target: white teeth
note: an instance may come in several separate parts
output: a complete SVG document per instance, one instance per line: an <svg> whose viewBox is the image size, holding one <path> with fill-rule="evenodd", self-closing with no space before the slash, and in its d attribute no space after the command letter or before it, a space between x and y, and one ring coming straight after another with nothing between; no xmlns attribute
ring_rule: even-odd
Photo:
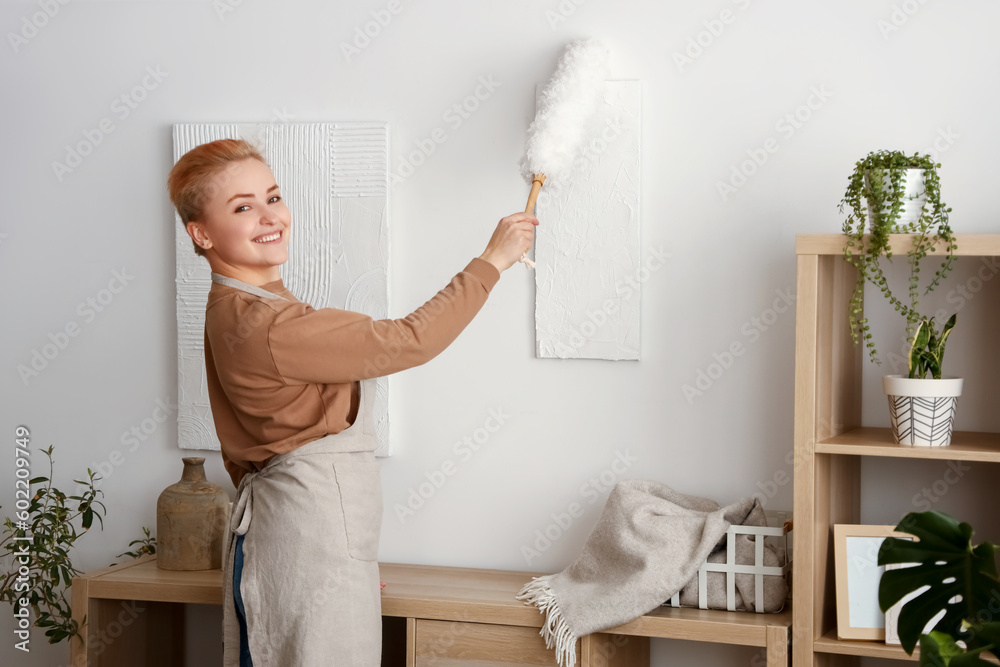
<svg viewBox="0 0 1000 667"><path fill-rule="evenodd" d="M256 239L255 238L254 242L263 243L272 241L277 240L280 236L280 232L273 233L274 234Z"/></svg>

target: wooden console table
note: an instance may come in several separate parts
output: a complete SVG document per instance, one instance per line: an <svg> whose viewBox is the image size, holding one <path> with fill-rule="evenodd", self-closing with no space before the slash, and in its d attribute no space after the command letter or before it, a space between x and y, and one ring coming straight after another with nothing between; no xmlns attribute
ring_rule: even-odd
<svg viewBox="0 0 1000 667"><path fill-rule="evenodd" d="M383 633L383 666L418 667L425 665L555 665L553 654L538 634L543 618L539 611L515 599L516 592L537 573L380 563L381 579L387 583L382 593ZM183 663L184 627L184 603L222 604L222 570L178 572L157 569L154 556L144 556L133 562L74 577L71 589L73 617L79 622L87 614L87 630L71 640L71 666L80 667L111 665L173 666ZM579 667L646 667L649 662L649 638L666 638L765 647L768 667L787 667L792 610L768 614L663 607L633 621L580 639L577 650Z"/></svg>

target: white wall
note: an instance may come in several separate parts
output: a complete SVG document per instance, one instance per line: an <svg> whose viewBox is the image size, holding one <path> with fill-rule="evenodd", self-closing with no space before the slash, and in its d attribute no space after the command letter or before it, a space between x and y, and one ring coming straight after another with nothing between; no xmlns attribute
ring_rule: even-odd
<svg viewBox="0 0 1000 667"><path fill-rule="evenodd" d="M612 77L641 80L643 88L642 257L661 247L671 258L643 284L641 362L535 360L533 353L533 280L521 265L506 272L478 318L438 360L391 378L394 457L383 465L386 510L381 560L546 571L560 570L573 559L599 514L608 489L584 489L623 452L635 458L625 476L646 477L726 503L761 490L770 508L792 508L791 473L794 311L771 312L779 293L795 292L795 234L840 232L837 206L854 161L879 148L932 151L942 163L943 193L958 232L998 232L989 179L995 170L998 47L993 35L1000 8L992 2L764 2L757 0L588 2L564 0L417 3L403 0L388 25L348 62L341 47L389 4L381 0L349 3L244 1L235 7L204 1L69 2L24 44L9 43L45 2L0 3L4 215L0 216L0 277L5 285L1 428L10 448L15 425L31 427L35 474L47 474L40 448L55 445L57 483L65 487L120 449L124 459L101 484L109 511L104 532L81 539L75 561L82 571L106 566L154 521L157 493L180 477L175 425L167 421L131 452L121 437L175 395L174 218L164 185L172 160L171 125L178 122L384 120L390 124L393 170L439 126L448 139L392 192L391 314L400 318L418 306L483 249L498 218L523 207L528 189L517 171L537 85L550 77L562 45L574 38L597 35L612 48ZM653 665L749 664L757 651L656 641ZM449 458L458 472L404 523L392 509ZM74 321L81 329L38 376L23 383L16 368ZM587 509L559 539L529 562L522 552L574 501ZM746 350L701 396L688 400L682 390L736 341ZM455 456L452 445L484 425L492 408L510 417L468 462ZM767 161L725 200L716 185L771 139ZM473 93L483 78L499 86L458 128L444 117L451 107ZM106 288L116 269L135 277L92 319L77 307ZM101 143L61 180L52 167L89 132ZM13 664L50 665L66 660L65 645L52 649L35 633L31 653ZM903 512L920 486L887 493L875 475L865 494L897 499ZM12 456L0 456L4 512L13 504ZM196 639L200 665L216 659L216 637L204 630ZM145 79L151 89L126 117L119 101ZM208 452L209 477L234 492L217 453ZM949 497L975 506L977 494L968 486ZM209 629L222 618L211 608L199 611ZM115 126L109 134L93 133L105 117ZM693 60L679 67L676 58L690 47Z"/></svg>

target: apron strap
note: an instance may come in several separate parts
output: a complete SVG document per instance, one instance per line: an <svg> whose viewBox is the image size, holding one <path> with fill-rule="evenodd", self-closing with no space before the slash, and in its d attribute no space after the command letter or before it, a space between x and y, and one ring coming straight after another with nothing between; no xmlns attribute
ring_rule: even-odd
<svg viewBox="0 0 1000 667"><path fill-rule="evenodd" d="M253 503L252 500L252 481L258 474L258 472L251 472L245 474L240 481L230 520L230 531L237 535L243 535L247 533L252 516Z"/></svg>
<svg viewBox="0 0 1000 667"><path fill-rule="evenodd" d="M213 282L240 289L260 297L265 298L287 300L285 297L269 292L257 286L249 284L240 280L214 272L210 273Z"/></svg>
<svg viewBox="0 0 1000 667"><path fill-rule="evenodd" d="M253 503L252 496L252 481L260 472L256 471L245 474L239 483L236 500L234 501L232 515L230 519L230 530L237 535L247 534L252 516ZM213 282L239 289L263 298L286 300L286 298L240 280L211 271L211 277Z"/></svg>

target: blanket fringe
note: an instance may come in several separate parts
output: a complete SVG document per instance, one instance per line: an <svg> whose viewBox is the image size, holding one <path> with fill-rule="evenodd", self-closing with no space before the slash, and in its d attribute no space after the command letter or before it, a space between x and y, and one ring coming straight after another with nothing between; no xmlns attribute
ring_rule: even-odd
<svg viewBox="0 0 1000 667"><path fill-rule="evenodd" d="M547 648L551 649L555 643L556 661L562 667L573 667L576 663L576 642L577 638L570 629L559 607L554 593L548 584L552 574L540 577L534 577L531 582L525 585L515 598L539 608L540 612L546 615L546 619L541 629L540 634L545 640Z"/></svg>

